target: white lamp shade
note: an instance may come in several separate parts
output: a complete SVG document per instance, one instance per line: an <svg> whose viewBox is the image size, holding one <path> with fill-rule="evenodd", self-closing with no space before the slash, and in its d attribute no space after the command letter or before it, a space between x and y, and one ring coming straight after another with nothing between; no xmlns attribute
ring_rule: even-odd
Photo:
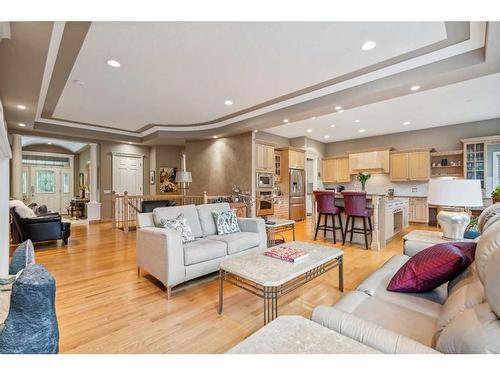
<svg viewBox="0 0 500 375"><path fill-rule="evenodd" d="M176 172L175 181L177 183L191 183L192 181L192 177L191 172L182 171L178 171Z"/></svg>
<svg viewBox="0 0 500 375"><path fill-rule="evenodd" d="M483 206L482 194L480 180L458 179L444 179L432 179L429 181L428 198L428 204L436 205L440 206L477 207Z"/></svg>

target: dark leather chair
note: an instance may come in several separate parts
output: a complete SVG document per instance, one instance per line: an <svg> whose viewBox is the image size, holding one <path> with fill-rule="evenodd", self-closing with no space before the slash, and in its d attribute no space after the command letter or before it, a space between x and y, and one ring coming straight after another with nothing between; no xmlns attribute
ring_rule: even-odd
<svg viewBox="0 0 500 375"><path fill-rule="evenodd" d="M33 242L52 241L61 240L67 245L71 232L70 223L66 223L62 222L61 217L58 213L50 213L30 218L21 218L16 212L14 208L10 209L12 220L11 229L13 238L16 243L20 243L29 239Z"/></svg>
<svg viewBox="0 0 500 375"><path fill-rule="evenodd" d="M372 236L372 226L371 217L373 214L373 208L367 207L366 192L343 191L345 213L347 216L346 226L343 244L345 244L345 238L347 237L347 233L351 232L350 239L351 243L353 240L353 233L364 234L365 246L368 250L368 233ZM363 228L356 227L354 226L356 218L362 218L363 222ZM351 220L351 229L349 229L349 220ZM367 228L367 220L370 228Z"/></svg>
<svg viewBox="0 0 500 375"><path fill-rule="evenodd" d="M154 200L152 201L143 201L141 205L141 211L142 213L146 213L153 212L154 208L165 207L169 207L176 206L176 202L172 200Z"/></svg>
<svg viewBox="0 0 500 375"><path fill-rule="evenodd" d="M341 213L345 210L341 207L335 206L335 191L313 191L314 196L317 203L317 209L318 218L316 226L315 235L314 239L316 240L319 229L323 229L324 237L326 237L326 231L333 231L333 238L335 244L336 242L336 230L340 229L341 234L344 241L344 233L342 224ZM330 227L328 224L328 217L332 217L332 224ZM338 217L339 226L335 226L335 217ZM320 225L322 216L324 216L324 224Z"/></svg>

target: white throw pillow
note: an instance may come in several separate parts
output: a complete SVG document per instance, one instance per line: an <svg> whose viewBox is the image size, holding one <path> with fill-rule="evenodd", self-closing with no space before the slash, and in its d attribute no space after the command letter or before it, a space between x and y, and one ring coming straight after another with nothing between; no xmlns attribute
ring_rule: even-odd
<svg viewBox="0 0 500 375"><path fill-rule="evenodd" d="M27 206L22 201L18 200L13 200L9 201L9 206L10 208L14 207L15 210L18 215L22 218L31 218L36 216L33 210Z"/></svg>

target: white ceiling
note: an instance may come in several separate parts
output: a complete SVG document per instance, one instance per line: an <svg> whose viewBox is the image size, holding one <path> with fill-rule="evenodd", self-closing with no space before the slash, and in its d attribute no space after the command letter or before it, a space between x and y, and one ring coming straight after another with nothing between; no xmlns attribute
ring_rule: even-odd
<svg viewBox="0 0 500 375"><path fill-rule="evenodd" d="M172 124L188 124L209 121L335 77L442 40L447 37L444 22L282 23L160 23L93 22L54 113L54 117L130 130L136 130L149 123ZM368 38L377 41L377 48L367 52L361 51L360 47ZM116 59L122 64L120 68L110 68L105 61L109 59ZM231 99L235 104L230 107L224 105L225 99ZM83 81L84 85L73 83L75 79Z"/></svg>
<svg viewBox="0 0 500 375"><path fill-rule="evenodd" d="M22 136L22 140L21 142L22 146L37 145L46 145L50 143L52 145L61 147L66 149L74 153L76 153L88 144L82 143L62 140L53 138L33 136Z"/></svg>
<svg viewBox="0 0 500 375"><path fill-rule="evenodd" d="M428 128L500 117L500 73L429 90L419 91L408 95L355 108L339 113L335 112L321 117L291 123L266 130L267 132L289 138L305 136L323 142L331 142ZM403 126L404 121L410 121L411 125ZM360 133L359 129L366 129L365 133ZM308 133L307 129L312 129L312 133ZM328 139L323 137L330 134ZM334 128L330 127L333 123Z"/></svg>

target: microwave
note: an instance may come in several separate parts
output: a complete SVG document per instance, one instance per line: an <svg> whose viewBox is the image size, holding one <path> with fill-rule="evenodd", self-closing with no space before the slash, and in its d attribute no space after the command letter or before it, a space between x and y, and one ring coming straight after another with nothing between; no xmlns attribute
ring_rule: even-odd
<svg viewBox="0 0 500 375"><path fill-rule="evenodd" d="M273 188L274 186L274 175L271 173L257 173L257 188Z"/></svg>

